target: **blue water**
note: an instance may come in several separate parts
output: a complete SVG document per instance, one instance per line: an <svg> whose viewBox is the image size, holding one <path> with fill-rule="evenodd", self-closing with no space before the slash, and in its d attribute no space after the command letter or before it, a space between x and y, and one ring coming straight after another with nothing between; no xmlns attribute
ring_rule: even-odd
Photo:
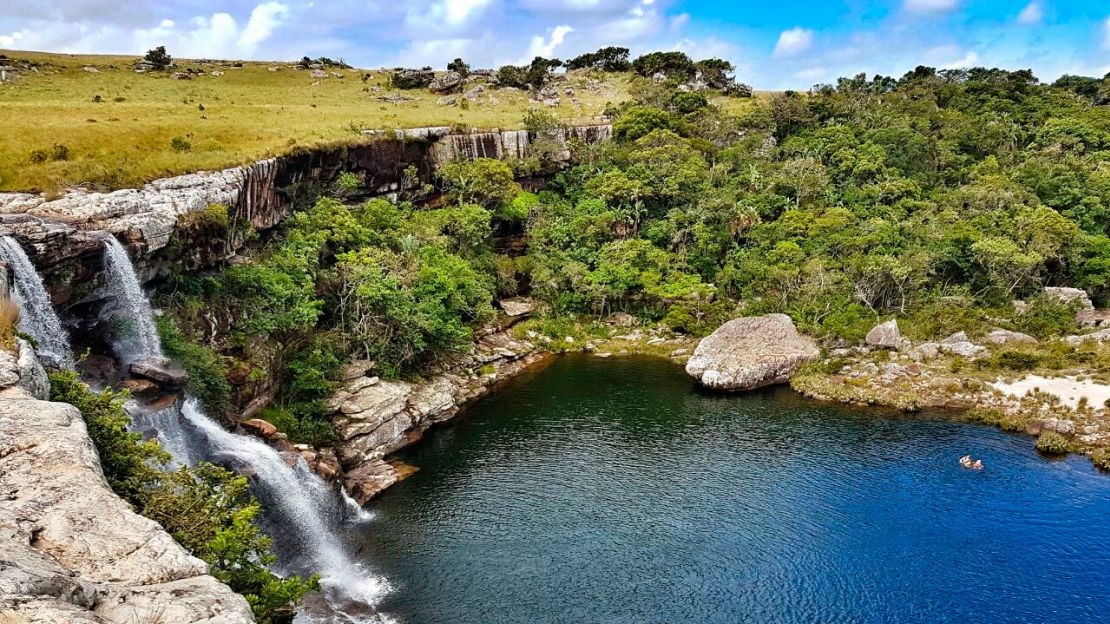
<svg viewBox="0 0 1110 624"><path fill-rule="evenodd" d="M843 622L1110 622L1110 476L1097 473L1082 456L1049 462L1034 452L1032 439L929 415L915 417L811 402L781 388L740 395L714 395L697 390L681 370L665 361L566 356L494 393L411 449L403 458L422 470L371 504L379 519L351 536L368 566L386 576L395 588L380 609L407 624ZM968 452L984 459L986 470L974 473L958 467L957 458Z"/></svg>

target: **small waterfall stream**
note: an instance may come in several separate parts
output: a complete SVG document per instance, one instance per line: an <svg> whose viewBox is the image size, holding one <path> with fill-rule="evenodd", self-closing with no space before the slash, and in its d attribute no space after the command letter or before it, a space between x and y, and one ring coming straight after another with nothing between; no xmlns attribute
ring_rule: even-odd
<svg viewBox="0 0 1110 624"><path fill-rule="evenodd" d="M105 235L104 265L112 288L115 292L114 305L110 311L112 317L114 338L113 347L117 356L125 366L133 362L162 356L161 343L150 305L136 274L126 249L114 236Z"/></svg>
<svg viewBox="0 0 1110 624"><path fill-rule="evenodd" d="M45 364L56 367L72 367L73 361L68 335L55 311L50 297L38 272L19 243L12 236L0 236L0 258L11 267L14 277L12 298L21 310L19 329L37 342L37 353Z"/></svg>
<svg viewBox="0 0 1110 624"><path fill-rule="evenodd" d="M327 611L333 615L315 621L378 623L384 621L372 608L390 588L385 580L370 573L349 557L335 529L345 523L365 521L370 516L346 496L336 492L310 469L298 455L294 463L273 448L253 437L229 432L207 416L196 399L189 397L182 406L132 415L137 429L155 432L163 446L181 464L192 465L199 461L209 461L229 466L251 479L253 492L263 504L265 522L278 548L284 551L286 561L283 573L319 572ZM108 278L117 292L116 313L125 312L133 323L133 331L117 349L118 357L131 360L163 357L151 309L126 251L113 236L105 239Z"/></svg>

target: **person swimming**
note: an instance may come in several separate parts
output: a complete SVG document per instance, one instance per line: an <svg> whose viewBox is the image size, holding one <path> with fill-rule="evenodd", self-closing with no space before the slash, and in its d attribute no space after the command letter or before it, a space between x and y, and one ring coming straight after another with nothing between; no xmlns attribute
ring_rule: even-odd
<svg viewBox="0 0 1110 624"><path fill-rule="evenodd" d="M968 469L979 470L983 469L983 464L982 460L973 460L970 454L961 457L959 460L961 466Z"/></svg>

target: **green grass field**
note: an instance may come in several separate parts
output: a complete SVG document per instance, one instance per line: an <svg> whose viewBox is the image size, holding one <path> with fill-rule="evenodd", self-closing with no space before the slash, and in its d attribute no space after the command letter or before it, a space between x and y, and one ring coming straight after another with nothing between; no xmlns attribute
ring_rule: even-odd
<svg viewBox="0 0 1110 624"><path fill-rule="evenodd" d="M136 56L68 55L0 50L0 66L38 63L37 70L17 69L14 78L0 84L0 190L49 191L80 185L109 189L137 186L152 179L199 170L223 168L285 153L292 149L366 140L358 131L365 129L453 125L474 128L518 128L530 104L528 93L488 88L467 108L437 105L438 96L425 89L404 91L387 88L388 72L380 70L335 69L345 77L312 78L309 71L284 62L243 62L239 68L230 62L177 60L177 72L193 67L207 72L187 80L171 79L172 72L135 73ZM578 104L565 94L552 112L568 123L594 123L607 105L627 98L630 75L598 74L591 90L588 76L575 73L558 86L572 88ZM719 99L731 109L751 100ZM59 159L55 145L65 146L68 155ZM407 96L416 100L388 101L389 96Z"/></svg>

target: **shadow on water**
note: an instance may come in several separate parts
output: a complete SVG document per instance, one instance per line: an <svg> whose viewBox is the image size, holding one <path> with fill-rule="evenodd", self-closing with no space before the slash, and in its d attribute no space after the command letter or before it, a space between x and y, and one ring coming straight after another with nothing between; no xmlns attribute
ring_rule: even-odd
<svg viewBox="0 0 1110 624"><path fill-rule="evenodd" d="M1110 480L1097 474L1083 457L1049 463L1033 452L1031 439L949 419L943 414L912 415L812 402L780 387L736 395L711 394L697 389L681 369L663 360L564 356L509 383L402 455L422 470L383 494L372 506L378 520L347 535L363 560L395 587L380 608L409 624L444 622L932 622L963 621L1022 622L1061 619L1096 622L1110 606ZM968 451L984 459L988 469L978 474L960 469L956 459Z"/></svg>

